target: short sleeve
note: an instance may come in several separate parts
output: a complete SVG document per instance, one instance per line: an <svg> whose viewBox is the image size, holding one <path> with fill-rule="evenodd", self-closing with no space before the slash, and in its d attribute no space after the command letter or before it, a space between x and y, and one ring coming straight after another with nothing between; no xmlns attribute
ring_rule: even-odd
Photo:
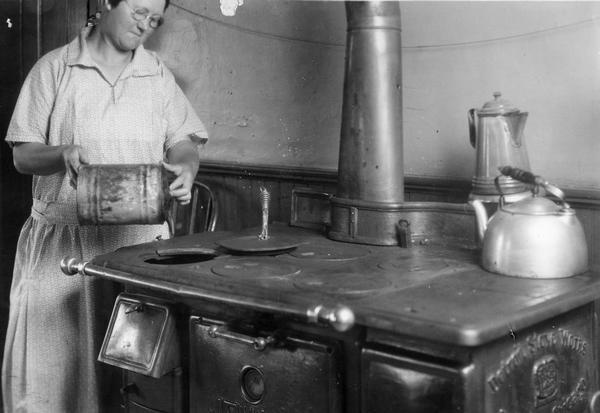
<svg viewBox="0 0 600 413"><path fill-rule="evenodd" d="M167 125L167 129L165 147L165 152L182 140L190 140L198 144L204 144L208 139L208 134L205 125L198 117L190 102L175 81L173 74L163 64L163 69L166 92L165 94L166 98L164 111Z"/></svg>
<svg viewBox="0 0 600 413"><path fill-rule="evenodd" d="M51 114L56 94L57 80L60 69L59 65L52 53L43 57L31 69L24 82L20 92L10 121L5 140L11 145L16 142L34 142L48 144L48 133Z"/></svg>

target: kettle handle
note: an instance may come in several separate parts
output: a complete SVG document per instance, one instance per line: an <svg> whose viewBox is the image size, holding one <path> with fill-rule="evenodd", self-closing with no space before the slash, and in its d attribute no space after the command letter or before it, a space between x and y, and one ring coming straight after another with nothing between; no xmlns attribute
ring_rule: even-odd
<svg viewBox="0 0 600 413"><path fill-rule="evenodd" d="M536 185L541 185L545 182L541 177L534 174L528 171L522 169L509 166L502 166L498 168L502 175L507 176L514 179L527 184Z"/></svg>
<svg viewBox="0 0 600 413"><path fill-rule="evenodd" d="M468 112L469 134L470 142L473 148L476 148L476 134L475 113L476 109L469 109Z"/></svg>
<svg viewBox="0 0 600 413"><path fill-rule="evenodd" d="M534 191L537 192L536 188L540 186L544 188L544 190L560 200L565 208L569 208L568 204L565 201L565 194L561 189L551 184L539 175L534 175L533 173L521 169L508 166L499 167L499 171L504 175L528 184L534 185Z"/></svg>

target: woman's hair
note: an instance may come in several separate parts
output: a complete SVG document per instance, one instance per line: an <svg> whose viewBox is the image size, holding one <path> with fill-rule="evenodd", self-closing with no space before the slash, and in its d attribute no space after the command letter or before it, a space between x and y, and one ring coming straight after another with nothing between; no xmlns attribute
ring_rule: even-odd
<svg viewBox="0 0 600 413"><path fill-rule="evenodd" d="M113 7L117 7L120 2L124 0L108 0L110 5ZM170 2L170 0L165 0L165 9L169 6Z"/></svg>

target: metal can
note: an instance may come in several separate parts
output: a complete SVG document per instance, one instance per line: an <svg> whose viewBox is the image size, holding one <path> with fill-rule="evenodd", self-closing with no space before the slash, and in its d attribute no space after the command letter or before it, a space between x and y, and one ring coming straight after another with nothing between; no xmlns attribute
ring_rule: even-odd
<svg viewBox="0 0 600 413"><path fill-rule="evenodd" d="M167 219L170 200L168 188L167 172L161 164L104 164L102 165L82 165L78 172L76 197L78 219L81 225L161 224Z"/></svg>

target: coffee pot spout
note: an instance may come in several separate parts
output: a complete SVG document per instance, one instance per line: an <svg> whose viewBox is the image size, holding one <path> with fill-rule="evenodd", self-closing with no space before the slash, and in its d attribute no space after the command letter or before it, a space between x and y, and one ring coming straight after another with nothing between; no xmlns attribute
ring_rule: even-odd
<svg viewBox="0 0 600 413"><path fill-rule="evenodd" d="M519 148L523 145L523 133L528 115L528 112L520 112L512 116L511 117L513 122L509 122L509 127L511 131L512 140L514 145Z"/></svg>

